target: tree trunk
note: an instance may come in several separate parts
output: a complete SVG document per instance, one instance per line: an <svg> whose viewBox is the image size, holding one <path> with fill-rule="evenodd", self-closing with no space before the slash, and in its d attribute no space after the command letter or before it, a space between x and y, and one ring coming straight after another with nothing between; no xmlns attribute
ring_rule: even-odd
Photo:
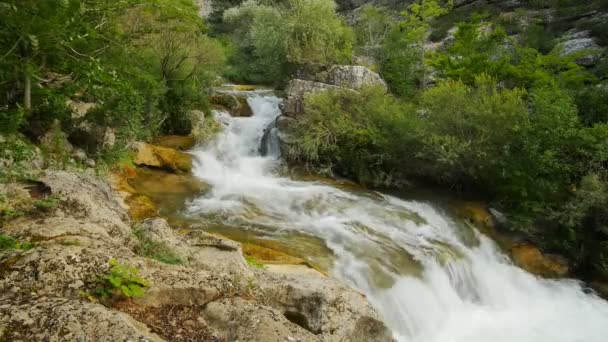
<svg viewBox="0 0 608 342"><path fill-rule="evenodd" d="M24 109L26 112L30 112L32 108L31 89L31 75L27 67L24 73L24 100L23 98Z"/></svg>

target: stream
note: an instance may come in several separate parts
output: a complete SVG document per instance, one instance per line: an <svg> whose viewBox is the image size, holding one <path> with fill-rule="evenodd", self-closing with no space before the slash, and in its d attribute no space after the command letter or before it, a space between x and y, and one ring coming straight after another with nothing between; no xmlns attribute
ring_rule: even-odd
<svg viewBox="0 0 608 342"><path fill-rule="evenodd" d="M574 280L545 280L532 275L515 266L490 238L455 217L438 205L429 200L406 200L335 181L297 177L285 172L275 140L266 141L267 156L261 156L260 146L265 129L280 115L279 105L281 100L269 91L246 92L254 116L235 118L222 111L213 112L225 128L215 141L192 151L197 160L193 174L210 185L210 191L187 201L179 214L227 236L273 241L283 244L312 263L328 270L330 276L365 294L394 334L396 340L411 342L504 342L608 341L608 303L595 295L584 292L580 283Z"/></svg>

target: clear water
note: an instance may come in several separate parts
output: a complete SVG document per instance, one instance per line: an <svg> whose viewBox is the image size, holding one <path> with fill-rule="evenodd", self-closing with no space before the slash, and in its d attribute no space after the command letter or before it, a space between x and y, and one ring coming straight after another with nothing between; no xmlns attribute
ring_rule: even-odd
<svg viewBox="0 0 608 342"><path fill-rule="evenodd" d="M407 201L375 192L333 186L326 182L297 180L281 175L278 149L263 158L258 151L265 130L279 114L279 98L263 93L250 93L248 100L255 115L249 118L233 118L223 112L215 112L216 116L225 126L224 132L211 144L198 148L193 152L198 160L193 173L213 186L212 191L187 203L187 215L272 239L290 241L311 258L330 259L331 275L367 295L399 341L424 342L501 342L608 341L608 303L591 294L584 293L579 283L571 280L546 280L535 277L514 266L492 241L474 229L463 225L429 202Z"/></svg>

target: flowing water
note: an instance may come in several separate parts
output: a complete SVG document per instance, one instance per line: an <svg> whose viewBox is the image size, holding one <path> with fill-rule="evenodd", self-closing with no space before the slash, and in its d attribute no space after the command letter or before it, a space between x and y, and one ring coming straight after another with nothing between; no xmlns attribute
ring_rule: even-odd
<svg viewBox="0 0 608 342"><path fill-rule="evenodd" d="M383 194L321 180L298 180L284 174L274 139L265 139L267 156L260 155L260 146L264 132L280 113L278 106L281 100L270 93L250 92L247 97L255 115L249 118L232 118L226 112L216 111L216 116L226 128L215 142L192 151L198 160L193 173L211 185L211 191L188 202L185 214L229 235L237 231L259 239L281 241L312 262L329 268L331 276L366 294L399 341L432 342L466 341L471 342L608 341L608 303L591 294L585 294L578 282L569 280L546 280L535 277L514 266L489 238L427 201L404 200Z"/></svg>

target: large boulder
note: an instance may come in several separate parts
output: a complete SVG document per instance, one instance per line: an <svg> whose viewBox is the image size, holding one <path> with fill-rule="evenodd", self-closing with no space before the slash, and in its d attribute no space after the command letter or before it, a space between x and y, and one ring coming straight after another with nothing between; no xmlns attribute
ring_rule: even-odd
<svg viewBox="0 0 608 342"><path fill-rule="evenodd" d="M283 115L290 117L294 117L304 112L304 98L306 94L312 94L334 89L340 89L340 87L324 83L298 79L292 79L289 83L286 89L286 99L281 104L281 108Z"/></svg>
<svg viewBox="0 0 608 342"><path fill-rule="evenodd" d="M589 31L574 31L570 32L562 38L560 43L557 44L555 48L559 53L563 57L579 54L584 54L575 60L578 65L589 67L594 65L601 59L602 53L602 49L590 35Z"/></svg>
<svg viewBox="0 0 608 342"><path fill-rule="evenodd" d="M386 82L375 72L364 66L354 65L334 65L327 72L326 84L327 83L348 89L358 90L366 86L378 86L387 89Z"/></svg>
<svg viewBox="0 0 608 342"><path fill-rule="evenodd" d="M133 143L133 148L135 152L134 162L136 165L162 169L173 172L190 172L192 168L192 157L188 154L173 149L145 143L141 142Z"/></svg>

